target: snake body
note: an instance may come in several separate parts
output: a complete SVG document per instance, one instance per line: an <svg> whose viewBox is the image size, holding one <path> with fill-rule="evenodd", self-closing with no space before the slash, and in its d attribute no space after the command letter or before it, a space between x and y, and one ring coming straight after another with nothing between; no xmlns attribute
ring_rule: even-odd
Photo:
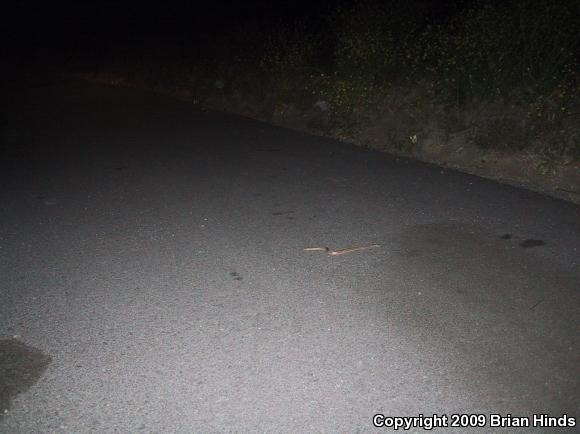
<svg viewBox="0 0 580 434"><path fill-rule="evenodd" d="M322 251L326 252L329 256L335 256L344 254L356 251L365 250L381 246L377 244L372 245L351 247L333 250L326 246L314 247L308 247L303 250L308 251Z"/></svg>

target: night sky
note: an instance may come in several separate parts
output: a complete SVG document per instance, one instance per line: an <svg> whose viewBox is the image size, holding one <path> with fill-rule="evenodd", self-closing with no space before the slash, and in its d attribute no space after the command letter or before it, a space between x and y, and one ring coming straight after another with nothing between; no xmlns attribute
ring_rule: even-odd
<svg viewBox="0 0 580 434"><path fill-rule="evenodd" d="M152 3L148 2L103 0L98 2L53 2L13 1L4 9L0 23L3 40L0 52L5 64L18 69L38 70L43 67L59 67L76 59L86 59L92 55L101 59L132 52L149 52L167 50L195 53L195 60L224 48L223 38L236 42L236 47L227 47L229 51L245 51L243 44L252 45L260 38L275 34L280 25L291 24L298 20L307 20L311 29L323 29L329 15L338 4L351 5L355 0L283 0L279 1L255 0L242 1L230 0L217 0L201 2L167 1ZM393 16L412 20L418 23L443 22L463 7L478 0L392 0L384 2L392 11ZM246 34L247 29L252 33L253 41Z"/></svg>
<svg viewBox="0 0 580 434"><path fill-rule="evenodd" d="M55 55L55 51L70 52L85 49L91 49L96 45L111 45L141 38L186 36L193 39L222 33L241 23L247 22L268 24L314 14L323 15L325 8L333 1L313 2L302 0L286 0L274 2L259 0L241 2L232 0L219 0L204 2L159 2L154 5L147 2L123 2L105 0L92 3L70 2L64 3L21 1L12 2L4 11L0 24L4 40L3 53L19 61L30 61L31 56Z"/></svg>
<svg viewBox="0 0 580 434"><path fill-rule="evenodd" d="M159 2L155 3L131 1L125 2L103 0L98 2L48 2L18 1L13 2L4 10L1 24L3 33L10 38L12 44L26 45L32 40L57 40L66 45L67 39L88 37L105 39L118 37L129 33L174 35L185 32L189 34L206 34L211 31L221 32L235 24L246 21L259 22L266 26L271 22L290 21L300 18L324 17L337 3L353 3L348 0L321 0L317 1L297 0L281 0L277 1L257 0L240 1L232 0L218 0L202 2ZM403 7L414 9L418 16L427 15L443 17L459 7L465 0L436 1L432 0L414 0L402 1L397 0L388 2L392 5L394 13Z"/></svg>

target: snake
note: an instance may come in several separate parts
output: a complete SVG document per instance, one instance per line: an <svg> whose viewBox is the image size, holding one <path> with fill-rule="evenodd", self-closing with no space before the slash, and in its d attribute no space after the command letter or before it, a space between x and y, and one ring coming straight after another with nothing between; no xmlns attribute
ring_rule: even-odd
<svg viewBox="0 0 580 434"><path fill-rule="evenodd" d="M322 251L326 253L331 256L335 256L357 251L365 250L381 246L377 244L371 244L373 245L361 246L350 247L339 249L333 250L326 246L310 247L304 248L304 251Z"/></svg>

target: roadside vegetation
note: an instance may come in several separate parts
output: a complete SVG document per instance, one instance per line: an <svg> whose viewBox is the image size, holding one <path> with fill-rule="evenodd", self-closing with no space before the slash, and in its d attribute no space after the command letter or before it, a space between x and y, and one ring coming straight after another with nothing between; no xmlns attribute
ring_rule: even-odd
<svg viewBox="0 0 580 434"><path fill-rule="evenodd" d="M555 158L580 158L580 92L578 52L580 23L577 2L541 0L525 0L517 2L478 2L460 11L444 22L433 20L417 21L413 10L400 6L396 15L392 13L392 2L361 2L334 10L323 33L298 27L279 33L266 48L261 67L270 73L270 91L285 103L305 105L304 100L310 98L309 103L325 100L331 112L332 127L353 134L384 104L398 105L419 121L408 131L400 131L399 140L416 135L427 125L435 123L449 133L470 129L471 140L479 147L514 151L529 150ZM418 139L397 146L417 145ZM318 59L333 59L328 64L320 63ZM321 53L330 46L333 53Z"/></svg>

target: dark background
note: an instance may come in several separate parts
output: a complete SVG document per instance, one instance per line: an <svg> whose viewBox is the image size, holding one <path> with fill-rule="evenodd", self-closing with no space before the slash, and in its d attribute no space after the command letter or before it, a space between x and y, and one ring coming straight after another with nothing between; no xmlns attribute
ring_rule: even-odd
<svg viewBox="0 0 580 434"><path fill-rule="evenodd" d="M330 11L338 4L348 4L352 1L324 0L318 1L296 0L269 1L263 0L240 1L220 0L201 2L122 2L106 0L92 3L68 2L47 2L19 1L7 3L1 21L3 55L6 66L33 65L38 68L60 65L78 57L103 56L128 45L145 47L184 48L203 47L205 52L210 52L217 40L225 34L243 33L245 28L250 28L255 32L263 31L264 35L279 26L301 20L308 20L323 26ZM398 1L389 2L395 15L400 14L402 18L412 18L419 22L444 21L472 1L440 1L418 0Z"/></svg>

